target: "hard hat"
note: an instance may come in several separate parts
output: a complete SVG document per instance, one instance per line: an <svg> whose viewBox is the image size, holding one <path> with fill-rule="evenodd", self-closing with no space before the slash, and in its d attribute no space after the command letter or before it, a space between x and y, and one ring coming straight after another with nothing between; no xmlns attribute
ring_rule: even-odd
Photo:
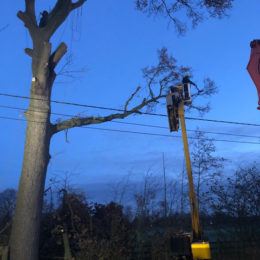
<svg viewBox="0 0 260 260"><path fill-rule="evenodd" d="M189 77L190 76L187 72L187 74L185 74L185 77Z"/></svg>

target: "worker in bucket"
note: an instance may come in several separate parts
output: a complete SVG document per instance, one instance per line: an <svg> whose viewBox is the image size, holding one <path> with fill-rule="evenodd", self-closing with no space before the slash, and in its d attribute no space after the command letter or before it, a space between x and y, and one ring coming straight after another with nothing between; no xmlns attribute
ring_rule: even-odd
<svg viewBox="0 0 260 260"><path fill-rule="evenodd" d="M190 78L189 74L186 74L183 79L182 81L183 85L184 93L184 104L186 105L190 105L192 103L191 98L191 94L190 85L191 85L195 86L199 93L203 91L199 89L195 83L190 80Z"/></svg>

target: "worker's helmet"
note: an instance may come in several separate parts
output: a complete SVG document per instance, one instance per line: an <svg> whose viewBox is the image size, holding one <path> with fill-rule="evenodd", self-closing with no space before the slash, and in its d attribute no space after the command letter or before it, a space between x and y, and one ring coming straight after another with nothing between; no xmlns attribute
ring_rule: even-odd
<svg viewBox="0 0 260 260"><path fill-rule="evenodd" d="M189 77L190 76L187 72L185 75L185 77Z"/></svg>
<svg viewBox="0 0 260 260"><path fill-rule="evenodd" d="M45 10L39 14L43 15L41 16L47 16L48 14L49 13Z"/></svg>

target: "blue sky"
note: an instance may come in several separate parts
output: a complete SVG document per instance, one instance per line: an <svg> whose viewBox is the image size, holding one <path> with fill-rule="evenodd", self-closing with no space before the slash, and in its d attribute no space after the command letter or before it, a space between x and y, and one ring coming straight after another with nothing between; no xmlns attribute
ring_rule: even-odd
<svg viewBox="0 0 260 260"><path fill-rule="evenodd" d="M72 57L72 63L68 69L72 71L86 69L86 73L80 73L77 80L58 76L53 89L52 99L91 105L120 108L139 84L143 83L141 70L144 66L157 64L157 50L165 46L177 60L180 65L193 67L193 80L201 87L204 78L209 77L214 80L219 88L219 93L211 99L211 111L204 117L211 119L257 123L260 124L260 113L257 109L257 93L246 69L250 53L249 41L259 38L259 16L260 2L256 0L246 1L236 0L228 18L206 20L194 29L189 29L184 36L178 36L174 28L166 19L147 16L135 10L133 0L89 0L82 9L73 13L57 32L52 40L54 49L62 40L68 44L68 57ZM49 166L47 180L54 176L62 177L65 172L77 173L72 182L91 193L93 198L105 193L110 183L114 183L131 172L135 180L141 179L144 173L150 169L160 176L162 172L162 152L165 153L167 175L179 178L183 160L183 151L181 139L108 132L82 128L69 130L68 135L69 144L65 140L65 133L60 133L53 138L51 145L52 159ZM23 1L4 2L0 19L0 28L8 24L7 28L0 33L1 41L0 57L1 79L0 92L28 96L31 79L30 58L24 54L24 48L31 46L30 37L22 23L16 16L17 11L25 9ZM0 119L1 134L0 139L1 146L0 167L0 190L9 187L17 187L21 170L26 126L25 122ZM255 161L259 156L259 145L216 142L217 154L232 160L227 169L249 162ZM200 130L254 135L259 136L259 127L250 127L219 124L188 120L187 129L201 128ZM109 113L101 110L78 108L57 104L52 106L52 112L68 114L103 115ZM167 118L147 116L131 116L124 121L129 122L168 126ZM168 134L168 130L107 123L98 127ZM0 104L5 106L28 107L28 101L0 96ZM23 118L22 111L0 108L0 116ZM211 136L210 138L260 142L259 138L254 139L225 136ZM45 9L50 10L52 1L38 0L37 13ZM159 106L155 112L166 114L165 106ZM195 111L188 116L200 117ZM54 115L53 120L58 119Z"/></svg>

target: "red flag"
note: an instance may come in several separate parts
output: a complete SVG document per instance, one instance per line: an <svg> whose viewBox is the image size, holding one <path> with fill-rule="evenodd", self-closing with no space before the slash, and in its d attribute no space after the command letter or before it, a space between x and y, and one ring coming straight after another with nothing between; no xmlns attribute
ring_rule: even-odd
<svg viewBox="0 0 260 260"><path fill-rule="evenodd" d="M254 40L250 43L251 51L250 58L249 62L247 66L247 69L257 89L258 95L258 108L260 111L260 40Z"/></svg>

